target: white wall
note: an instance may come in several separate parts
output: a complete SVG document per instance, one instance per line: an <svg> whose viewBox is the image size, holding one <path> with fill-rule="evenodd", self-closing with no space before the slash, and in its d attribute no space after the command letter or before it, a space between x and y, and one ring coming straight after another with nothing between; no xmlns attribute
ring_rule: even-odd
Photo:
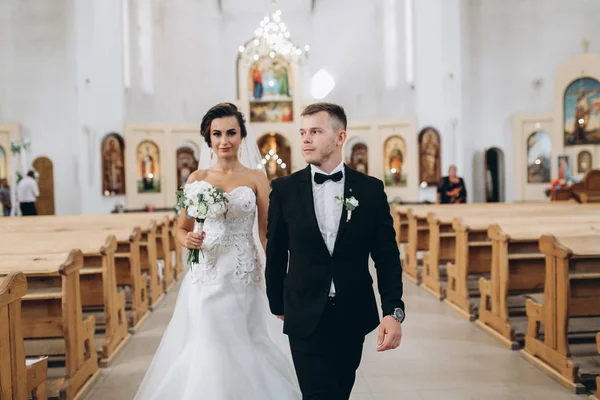
<svg viewBox="0 0 600 400"><path fill-rule="evenodd" d="M251 2L236 0L223 1L223 11L219 12L216 1L154 0L154 94L143 94L139 85L140 77L137 61L139 54L136 16L139 0L132 0L132 43L133 87L128 91L127 120L139 122L199 122L207 109L218 102L236 100L236 68L237 48L252 37L262 18L273 11L269 1ZM403 8L401 0L396 8L398 28L398 72L400 79L396 89L387 90L384 85L383 24L382 1L342 0L318 1L312 15L309 0L279 1L292 40L299 45L310 44L310 57L304 65L302 91L306 97L310 97L310 79L317 70L324 67L333 75L337 83L327 100L342 103L351 119L404 116L411 113L411 95L404 80L403 46Z"/></svg>
<svg viewBox="0 0 600 400"><path fill-rule="evenodd" d="M508 202L514 198L514 188L510 181L513 175L512 132L512 114L521 113L553 111L555 72L561 64L582 51L580 43L585 37L590 41L589 52L600 53L600 41L593 39L598 38L597 17L600 13L600 2L593 0L566 1L558 0L506 0L502 1L470 0L466 22L469 27L469 40L468 61L469 67L468 88L465 94L465 122L468 126L466 142L473 144L469 154L465 153L467 159L472 159L486 148L497 146L504 150L506 158L506 175L507 179L506 194ZM480 201L484 200L483 177L474 167L470 175L465 171L466 179L477 177L474 190L475 200ZM539 89L535 89L532 82L539 79L543 82ZM483 163L483 157L477 164L481 170Z"/></svg>
<svg viewBox="0 0 600 400"><path fill-rule="evenodd" d="M76 133L75 117L77 108L76 102L73 21L73 0L30 0L25 2L17 0L3 0L0 5L0 120L16 121L21 124L23 136L32 138L31 160L38 156L47 156L54 162L55 208L57 214L80 213L77 160L77 148L72 144Z"/></svg>
<svg viewBox="0 0 600 400"><path fill-rule="evenodd" d="M99 141L108 130L122 131L123 122L198 123L206 110L217 101L235 101L237 47L251 37L261 18L271 12L270 1L224 0L220 11L216 1L178 0L130 0L131 87L123 93L121 74L119 0L77 2L73 0L0 0L0 120L20 122L24 136L32 139L32 157L46 155L54 162L56 213L107 212L116 200L101 198ZM513 200L512 116L517 113L553 111L554 75L559 65L581 51L581 39L590 39L589 51L600 53L596 22L600 4L597 0L564 1L560 0L476 0L428 1L433 8L430 19L424 6L417 17L416 54L430 51L430 43L442 43L443 52L435 69L427 67L427 57L416 74L419 81L441 82L441 86L431 85L425 92L411 91L405 81L403 0L396 0L398 85L388 90L385 85L384 0L318 0L313 13L308 0L279 0L283 15L295 43L311 45L310 59L305 63L302 90L308 99L311 75L325 66L338 82L327 100L343 104L351 120L416 116L417 129L432 124L441 131L443 148L443 165L460 164L473 201L483 201L482 151L494 145L506 152L507 200ZM143 1L152 1L153 89L149 94L142 90L141 81L138 9ZM457 132L450 132L449 117L458 119ZM433 109L427 109L427 96L435 100ZM458 83L448 82L449 73L454 72ZM82 127L89 126L91 137L85 135ZM537 90L532 83L536 79L542 82ZM459 95L461 105L452 103Z"/></svg>

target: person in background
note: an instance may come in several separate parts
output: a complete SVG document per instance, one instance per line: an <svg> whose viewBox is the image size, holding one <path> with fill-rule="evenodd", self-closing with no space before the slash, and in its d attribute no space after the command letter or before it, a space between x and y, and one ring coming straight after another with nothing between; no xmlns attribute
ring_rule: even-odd
<svg viewBox="0 0 600 400"><path fill-rule="evenodd" d="M454 204L467 203L467 192L464 180L456 175L457 169L455 165L450 165L448 176L442 178L438 185L437 192L437 204Z"/></svg>
<svg viewBox="0 0 600 400"><path fill-rule="evenodd" d="M0 203L2 204L3 212L3 216L10 216L10 214L12 207L10 195L10 188L8 182L6 178L2 178L0 181Z"/></svg>
<svg viewBox="0 0 600 400"><path fill-rule="evenodd" d="M21 212L23 216L33 216L37 215L37 211L35 203L37 198L39 195L39 188L37 182L34 177L34 171L30 170L24 178L18 183L17 188L17 193L18 199L20 206Z"/></svg>

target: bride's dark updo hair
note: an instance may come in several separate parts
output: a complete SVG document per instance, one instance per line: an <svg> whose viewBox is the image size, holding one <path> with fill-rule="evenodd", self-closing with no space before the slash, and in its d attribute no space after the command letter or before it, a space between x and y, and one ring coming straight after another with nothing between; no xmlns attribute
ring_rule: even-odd
<svg viewBox="0 0 600 400"><path fill-rule="evenodd" d="M219 118L235 116L238 122L240 127L241 138L245 138L247 136L247 132L245 124L245 120L243 115L233 103L221 103L212 107L204 116L201 123L201 134L210 148L211 146L211 137L210 133L212 121Z"/></svg>

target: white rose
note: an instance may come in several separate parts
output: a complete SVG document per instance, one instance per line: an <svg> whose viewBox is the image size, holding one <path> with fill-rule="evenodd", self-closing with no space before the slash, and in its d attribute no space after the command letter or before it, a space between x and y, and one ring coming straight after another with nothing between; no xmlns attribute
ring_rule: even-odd
<svg viewBox="0 0 600 400"><path fill-rule="evenodd" d="M205 197L205 201L210 205L214 204L215 202L214 198L213 193L206 193Z"/></svg>
<svg viewBox="0 0 600 400"><path fill-rule="evenodd" d="M205 202L201 202L198 206L198 212L199 214L197 218L203 219L206 218L207 215L209 210L208 206Z"/></svg>
<svg viewBox="0 0 600 400"><path fill-rule="evenodd" d="M188 216L195 218L199 217L198 216L198 207L194 205L187 207L187 212Z"/></svg>
<svg viewBox="0 0 600 400"><path fill-rule="evenodd" d="M225 211L225 207L224 203L220 202L218 202L209 205L210 212L211 216L215 217L224 213Z"/></svg>
<svg viewBox="0 0 600 400"><path fill-rule="evenodd" d="M212 187L208 183L201 181L194 181L196 182L189 183L184 186L184 194L188 197L195 199L197 202L198 194L206 192Z"/></svg>
<svg viewBox="0 0 600 400"><path fill-rule="evenodd" d="M186 184L184 187L184 194L187 199L197 199L197 196L199 192L199 187L193 183L191 184Z"/></svg>
<svg viewBox="0 0 600 400"><path fill-rule="evenodd" d="M354 197L352 197L348 200L349 204L351 204L355 209L359 204L358 200Z"/></svg>

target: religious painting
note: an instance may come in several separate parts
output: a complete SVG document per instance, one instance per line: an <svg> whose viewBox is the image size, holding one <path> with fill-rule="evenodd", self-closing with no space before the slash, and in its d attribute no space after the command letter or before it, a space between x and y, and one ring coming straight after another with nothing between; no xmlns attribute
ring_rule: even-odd
<svg viewBox="0 0 600 400"><path fill-rule="evenodd" d="M358 137L354 137L347 142L346 149L346 164L351 168L368 175L368 148L366 143L363 139Z"/></svg>
<svg viewBox="0 0 600 400"><path fill-rule="evenodd" d="M274 132L270 132L261 136L257 141L258 146L262 157L262 163L269 179L270 180L291 174L291 147L287 138L280 134Z"/></svg>
<svg viewBox="0 0 600 400"><path fill-rule="evenodd" d="M441 179L441 174L440 155L441 151L440 144L440 136L437 130L431 127L427 127L422 129L418 136L419 154L419 181L423 186L424 182L427 185L437 185Z"/></svg>
<svg viewBox="0 0 600 400"><path fill-rule="evenodd" d="M176 152L177 176L178 187L181 187L185 185L190 174L194 171L198 169L198 150L191 144L185 144L178 148Z"/></svg>
<svg viewBox="0 0 600 400"><path fill-rule="evenodd" d="M8 174L8 160L6 154L6 152L2 146L0 146L0 179L4 178L9 179Z"/></svg>
<svg viewBox="0 0 600 400"><path fill-rule="evenodd" d="M571 178L570 167L570 156L566 154L562 154L557 157L558 165L558 180L567 180Z"/></svg>
<svg viewBox="0 0 600 400"><path fill-rule="evenodd" d="M137 158L138 178L137 183L138 193L159 193L161 190L160 152L156 143L149 140L145 140L138 145L137 150Z"/></svg>
<svg viewBox="0 0 600 400"><path fill-rule="evenodd" d="M267 122L271 123L284 122L293 122L293 103L292 99L293 93L291 74L291 67L286 59L280 57L262 57L251 65L249 80L250 100L250 122Z"/></svg>
<svg viewBox="0 0 600 400"><path fill-rule="evenodd" d="M577 157L577 166L578 164L577 173L582 174L586 172L590 169L592 168L592 162L593 160L592 155L589 151L585 150L584 150L580 152L579 153Z"/></svg>
<svg viewBox="0 0 600 400"><path fill-rule="evenodd" d="M405 171L404 165L406 161L406 142L401 136L391 136L384 142L384 181L386 186L390 186L407 187L407 175Z"/></svg>
<svg viewBox="0 0 600 400"><path fill-rule="evenodd" d="M565 91L564 100L564 146L582 144L600 144L600 82L595 79L586 77L578 79L571 83Z"/></svg>
<svg viewBox="0 0 600 400"><path fill-rule="evenodd" d="M550 183L552 147L550 133L543 131L538 131L531 134L527 140L527 183Z"/></svg>
<svg viewBox="0 0 600 400"><path fill-rule="evenodd" d="M102 157L102 192L104 196L125 195L125 179L124 144L124 140L119 134L111 133L104 138L101 145Z"/></svg>
<svg viewBox="0 0 600 400"><path fill-rule="evenodd" d="M268 102L253 102L250 107L250 122L263 122L270 123L293 122L293 105L291 101L282 101L278 102L274 101Z"/></svg>

